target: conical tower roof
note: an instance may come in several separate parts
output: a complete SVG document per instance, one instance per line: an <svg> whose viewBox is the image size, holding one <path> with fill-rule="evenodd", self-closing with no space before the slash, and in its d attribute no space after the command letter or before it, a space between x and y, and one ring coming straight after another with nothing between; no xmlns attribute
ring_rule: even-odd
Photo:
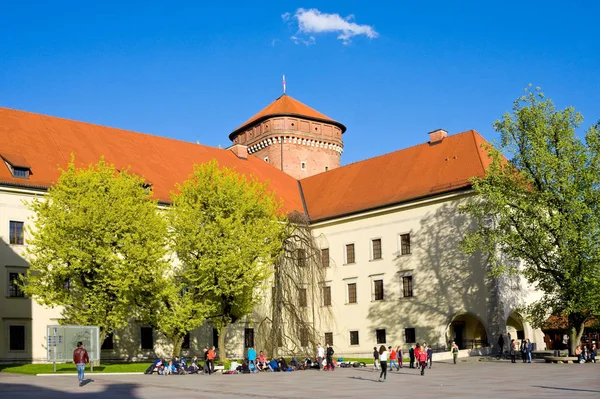
<svg viewBox="0 0 600 399"><path fill-rule="evenodd" d="M277 116L293 116L306 119L333 124L339 127L344 134L346 128L343 124L332 119L310 107L291 97L284 93L278 98L255 115L237 128L229 135L231 141L240 133L250 126L272 117Z"/></svg>

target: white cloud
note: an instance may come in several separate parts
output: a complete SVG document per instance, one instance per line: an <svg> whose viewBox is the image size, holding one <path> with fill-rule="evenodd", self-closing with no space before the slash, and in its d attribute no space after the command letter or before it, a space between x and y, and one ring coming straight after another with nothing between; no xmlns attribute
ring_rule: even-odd
<svg viewBox="0 0 600 399"><path fill-rule="evenodd" d="M350 44L352 36L363 35L371 39L377 38L379 35L371 25L360 25L354 22L354 15L352 14L344 18L337 14L322 13L317 9L307 9L299 8L292 17L297 21L298 27L298 33L290 38L297 44L314 44L315 41L314 36L309 36L308 39L301 37L301 33L305 35L324 33L338 33L337 38L345 44ZM291 13L284 13L281 18L285 21L291 19Z"/></svg>
<svg viewBox="0 0 600 399"><path fill-rule="evenodd" d="M291 36L290 39L294 41L295 44L303 44L307 46L314 44L315 44L316 41L313 35L307 38L306 39L301 37L295 36Z"/></svg>

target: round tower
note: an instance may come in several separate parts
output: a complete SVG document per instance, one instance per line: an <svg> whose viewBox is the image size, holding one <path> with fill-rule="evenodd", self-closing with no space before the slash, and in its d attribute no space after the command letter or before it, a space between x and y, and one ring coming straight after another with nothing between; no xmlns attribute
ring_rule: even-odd
<svg viewBox="0 0 600 399"><path fill-rule="evenodd" d="M326 116L285 94L284 94L232 132L229 137L233 144L247 146L248 154L258 157L297 179L303 178L334 169L340 166L340 158L343 151L342 135L346 129L344 125Z"/></svg>

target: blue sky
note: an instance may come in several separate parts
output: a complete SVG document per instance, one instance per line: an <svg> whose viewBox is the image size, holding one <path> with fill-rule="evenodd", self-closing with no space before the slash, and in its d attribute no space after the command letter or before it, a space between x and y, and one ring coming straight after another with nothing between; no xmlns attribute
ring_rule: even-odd
<svg viewBox="0 0 600 399"><path fill-rule="evenodd" d="M447 2L335 1L294 2L268 1L213 2L137 2L131 1L75 2L21 1L4 2L0 10L0 106L8 107L166 136L213 146L229 146L228 133L281 94L281 74L286 74L288 94L346 125L343 165L427 141L427 132L442 127L452 134L474 128L490 141L497 138L491 123L507 111L529 82L540 87L561 107L572 105L585 116L585 127L600 119L600 32L597 27L600 6L592 1Z"/></svg>

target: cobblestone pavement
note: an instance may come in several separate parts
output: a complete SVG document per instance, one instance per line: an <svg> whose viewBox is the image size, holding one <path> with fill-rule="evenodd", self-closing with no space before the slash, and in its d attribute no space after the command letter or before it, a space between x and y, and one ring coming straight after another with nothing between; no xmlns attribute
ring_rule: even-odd
<svg viewBox="0 0 600 399"><path fill-rule="evenodd" d="M552 364L538 363L528 364L499 361L477 361L473 359L456 364L437 362L421 376L417 371L406 368L388 373L388 377L385 383L376 382L380 374L371 368L355 369L337 369L333 372L321 372L314 370L285 373L263 373L251 375L189 375L185 376L129 375L86 375L88 380L85 386L79 387L75 375L42 377L0 373L0 397L9 399L37 397L41 399L106 398L242 398L285 398L292 399L323 398L384 398L401 397L426 398L433 397L455 398L476 397L533 398L600 397L600 364Z"/></svg>

